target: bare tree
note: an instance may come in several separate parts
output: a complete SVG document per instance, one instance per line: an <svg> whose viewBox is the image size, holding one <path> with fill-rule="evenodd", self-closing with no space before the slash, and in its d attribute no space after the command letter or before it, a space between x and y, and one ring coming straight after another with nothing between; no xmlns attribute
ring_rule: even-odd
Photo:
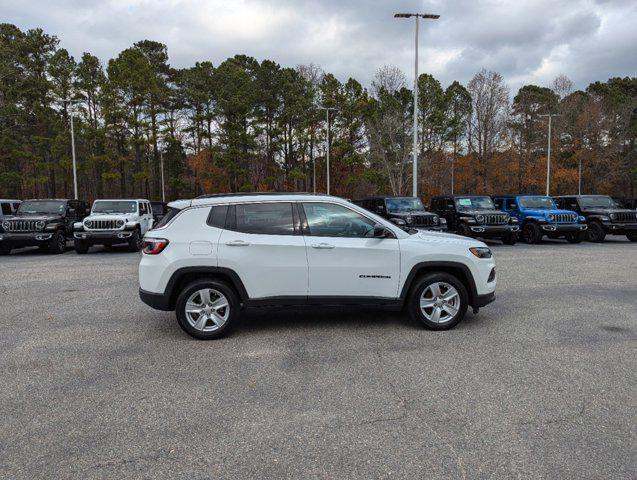
<svg viewBox="0 0 637 480"><path fill-rule="evenodd" d="M396 66L388 65L380 67L376 72L372 84L372 92L375 97L378 98L382 89L389 94L392 94L406 86L407 82L406 74Z"/></svg>
<svg viewBox="0 0 637 480"><path fill-rule="evenodd" d="M561 100L568 96L573 91L574 85L572 81L564 74L559 74L554 80L551 87L553 91L559 98Z"/></svg>
<svg viewBox="0 0 637 480"><path fill-rule="evenodd" d="M468 90L472 97L472 113L470 120L468 142L470 152L476 154L479 164L479 170L483 183L483 190L487 190L488 163L494 152L503 146L506 139L506 130L509 101L509 90L500 74L483 69L472 78L468 85Z"/></svg>

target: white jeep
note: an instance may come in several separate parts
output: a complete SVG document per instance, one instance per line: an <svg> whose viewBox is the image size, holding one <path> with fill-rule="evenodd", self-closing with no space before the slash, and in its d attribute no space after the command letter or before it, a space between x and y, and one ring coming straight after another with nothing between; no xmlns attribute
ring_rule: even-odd
<svg viewBox="0 0 637 480"><path fill-rule="evenodd" d="M175 310L180 327L195 338L208 339L222 336L234 324L242 308L263 306L328 305L381 305L408 308L412 316L429 328L439 330L452 329L463 317L469 305L475 311L494 300L496 283L494 257L483 242L450 234L412 230L406 231L377 215L342 199L329 196L305 194L235 194L208 196L171 203L169 212L144 239L139 271L140 297L147 305L160 310Z"/></svg>
<svg viewBox="0 0 637 480"><path fill-rule="evenodd" d="M146 232L152 228L153 222L152 208L149 201L144 199L99 199L94 202L89 216L85 217L83 221L74 224L74 243L75 251L80 254L85 254L92 245L102 245L109 247L120 244L127 244L129 251L140 251L142 244L142 238Z"/></svg>

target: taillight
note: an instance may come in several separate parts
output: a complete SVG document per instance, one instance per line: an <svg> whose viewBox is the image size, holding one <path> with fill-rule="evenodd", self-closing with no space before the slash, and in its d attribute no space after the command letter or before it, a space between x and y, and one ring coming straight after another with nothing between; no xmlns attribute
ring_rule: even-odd
<svg viewBox="0 0 637 480"><path fill-rule="evenodd" d="M149 255L155 255L161 253L169 243L167 239L148 238L143 240L142 247L142 253Z"/></svg>

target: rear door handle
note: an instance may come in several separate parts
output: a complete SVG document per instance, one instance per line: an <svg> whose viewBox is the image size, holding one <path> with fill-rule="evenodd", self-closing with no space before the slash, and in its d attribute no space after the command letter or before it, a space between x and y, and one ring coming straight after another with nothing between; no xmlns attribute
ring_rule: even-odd
<svg viewBox="0 0 637 480"><path fill-rule="evenodd" d="M311 244L312 248L321 249L331 249L335 248L334 245L333 245L326 243L321 243L319 244Z"/></svg>
<svg viewBox="0 0 637 480"><path fill-rule="evenodd" d="M240 247L244 246L248 246L251 244L248 242L246 242L242 240L235 240L227 242L226 241L226 245L229 246L236 246Z"/></svg>

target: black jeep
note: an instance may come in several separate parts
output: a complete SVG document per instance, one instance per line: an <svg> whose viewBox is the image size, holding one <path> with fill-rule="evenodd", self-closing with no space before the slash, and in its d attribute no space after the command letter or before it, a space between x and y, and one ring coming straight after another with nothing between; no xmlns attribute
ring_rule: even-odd
<svg viewBox="0 0 637 480"><path fill-rule="evenodd" d="M555 197L555 201L560 208L572 210L585 217L588 226L587 233L587 239L592 242L603 242L607 234L618 235L626 235L629 240L633 242L637 241L637 211L621 208L611 197L603 195L574 195L568 196Z"/></svg>
<svg viewBox="0 0 637 480"><path fill-rule="evenodd" d="M26 200L21 203L15 215L3 218L0 233L0 254L9 254L12 249L28 246L38 246L43 250L47 250L53 253L63 253L66 247L67 239L73 237L73 223L82 220L91 208L87 202L75 200L57 199L42 199L40 200Z"/></svg>
<svg viewBox="0 0 637 480"><path fill-rule="evenodd" d="M487 196L453 195L444 195L432 197L431 210L445 219L449 230L464 236L501 239L503 243L513 245L517 242L519 227L517 219L496 208L491 198Z"/></svg>
<svg viewBox="0 0 637 480"><path fill-rule="evenodd" d="M435 230L446 230L446 222L438 215L427 211L421 200L416 197L382 196L377 196L355 201L354 203L389 220L402 228L407 229L411 228Z"/></svg>

